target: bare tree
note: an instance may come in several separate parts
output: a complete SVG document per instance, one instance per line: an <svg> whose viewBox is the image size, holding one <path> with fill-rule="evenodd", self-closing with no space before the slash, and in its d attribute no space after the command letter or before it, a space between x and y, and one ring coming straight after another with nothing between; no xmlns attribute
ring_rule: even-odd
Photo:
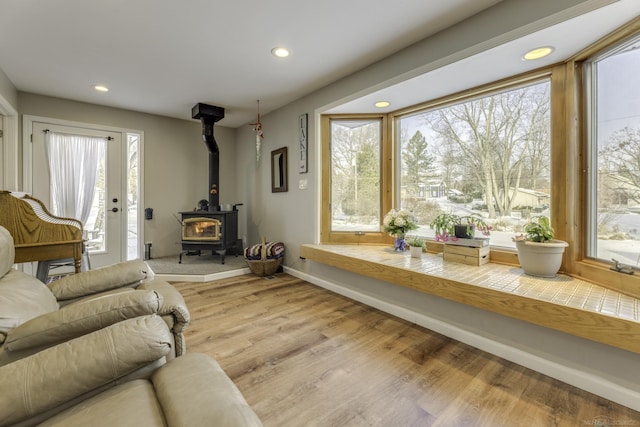
<svg viewBox="0 0 640 427"><path fill-rule="evenodd" d="M611 205L627 204L628 199L640 204L640 130L626 127L613 133L599 153L600 164L598 166L599 180L606 191L602 192L600 199L605 208Z"/></svg>
<svg viewBox="0 0 640 427"><path fill-rule="evenodd" d="M425 116L427 122L440 139L441 143L463 168L472 173L483 193L490 217L501 215L509 215L526 167L529 173L542 173L545 152L548 160L549 134L542 129L549 121L549 97L548 82L485 97L433 111Z"/></svg>

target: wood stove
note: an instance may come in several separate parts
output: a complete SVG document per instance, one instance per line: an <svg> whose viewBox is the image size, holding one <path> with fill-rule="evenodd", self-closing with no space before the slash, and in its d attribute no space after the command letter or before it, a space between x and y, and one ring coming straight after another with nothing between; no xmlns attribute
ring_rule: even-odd
<svg viewBox="0 0 640 427"><path fill-rule="evenodd" d="M237 226L238 210L213 212L209 211L196 211L187 212L180 212L182 228L181 239L182 251L179 256L179 263L181 263L183 254L194 251L199 252L208 250L217 253L221 256L221 263L224 264L225 256L228 249L234 248L237 242Z"/></svg>
<svg viewBox="0 0 640 427"><path fill-rule="evenodd" d="M181 263L183 254L189 252L199 252L210 250L221 255L222 265L228 249L235 248L237 243L238 225L238 212L236 208L239 204L233 205L233 210L227 211L220 210L219 199L219 149L214 137L214 124L224 117L224 108L198 103L192 109L192 118L201 120L202 126L202 136L209 153L209 165L208 210L197 209L189 212L180 212L182 229L181 236L182 251L179 256L179 263Z"/></svg>

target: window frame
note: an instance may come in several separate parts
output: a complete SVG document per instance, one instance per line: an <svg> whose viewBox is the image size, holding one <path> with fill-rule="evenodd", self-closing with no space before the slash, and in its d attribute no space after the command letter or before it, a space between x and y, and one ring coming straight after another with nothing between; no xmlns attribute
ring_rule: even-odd
<svg viewBox="0 0 640 427"><path fill-rule="evenodd" d="M448 96L412 107L396 111L391 113L395 133L393 139L396 146L394 161L398 168L401 161L401 148L399 131L400 127L399 122L402 118L418 113L432 111L468 102L502 93L516 90L520 88L545 82L549 84L550 97L553 77L553 69L546 68L484 85L475 89L471 89L452 96ZM518 264L517 258L512 260L516 250L515 243L513 247L491 245L491 251L492 259L500 259L500 262L510 264ZM427 246L438 252L442 251L442 243L438 243L430 237L426 237L427 241ZM550 99L550 135L553 131L553 103ZM395 190L398 196L394 201L394 206L400 206L399 184ZM552 160L550 158L550 179L553 179ZM397 176L398 183L402 178ZM549 200L553 199L552 193Z"/></svg>
<svg viewBox="0 0 640 427"><path fill-rule="evenodd" d="M588 176L586 172L591 165L592 155L589 143L589 136L592 124L590 119L587 104L587 92L590 88L585 82L585 69L587 61L592 60L612 50L629 38L640 35L640 18L636 18L628 23L577 54L567 62L567 70L571 70L575 83L569 88L574 91L569 93L577 103L575 111L578 123L577 136L577 151L580 157L580 164L573 171L573 181L580 184L579 198L574 198L573 205L566 208L576 218L574 226L569 229L570 235L580 244L575 248L571 248L567 274L582 278L614 290L633 296L640 297L640 274L630 275L610 270L612 264L593 258L586 257L586 245L590 244L586 235L589 224L589 215L587 201L589 197Z"/></svg>
<svg viewBox="0 0 640 427"><path fill-rule="evenodd" d="M388 191L388 184L393 176L392 167L389 163L393 146L389 133L388 120L388 115L384 114L335 114L321 116L322 163L321 226L320 243L352 243L385 244L392 240L382 230L376 231L333 231L331 225L331 120L379 120L381 125L380 158L381 187L380 191L381 215L379 220L381 225L384 214L389 210L392 203L391 195Z"/></svg>

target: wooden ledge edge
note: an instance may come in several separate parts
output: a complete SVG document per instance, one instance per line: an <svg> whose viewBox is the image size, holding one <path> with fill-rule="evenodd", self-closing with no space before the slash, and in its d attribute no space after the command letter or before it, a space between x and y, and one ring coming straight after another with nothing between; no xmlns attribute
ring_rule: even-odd
<svg viewBox="0 0 640 427"><path fill-rule="evenodd" d="M640 354L640 323L632 320L567 306L520 295L414 271L324 250L318 245L302 244L300 250L300 256L309 260L412 289L485 310L601 343Z"/></svg>

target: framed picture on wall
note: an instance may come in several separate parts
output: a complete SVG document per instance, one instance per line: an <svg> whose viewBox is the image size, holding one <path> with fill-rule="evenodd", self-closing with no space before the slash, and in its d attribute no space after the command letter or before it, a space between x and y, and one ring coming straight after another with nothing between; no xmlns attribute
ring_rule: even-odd
<svg viewBox="0 0 640 427"><path fill-rule="evenodd" d="M308 173L308 138L307 134L308 128L308 114L303 114L299 116L299 149L300 153L299 166L299 173Z"/></svg>
<svg viewBox="0 0 640 427"><path fill-rule="evenodd" d="M284 192L288 191L287 162L287 147L283 147L271 152L271 174L272 192Z"/></svg>

